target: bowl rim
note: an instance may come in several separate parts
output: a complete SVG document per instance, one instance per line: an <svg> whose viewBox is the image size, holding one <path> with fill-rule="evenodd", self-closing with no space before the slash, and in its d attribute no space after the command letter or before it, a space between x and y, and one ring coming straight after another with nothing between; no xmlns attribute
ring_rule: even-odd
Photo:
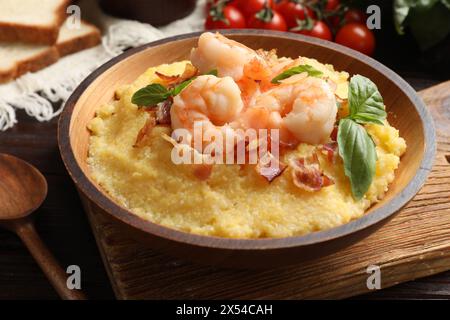
<svg viewBox="0 0 450 320"><path fill-rule="evenodd" d="M235 35L268 36L288 39L300 43L304 42L338 51L371 66L395 82L399 88L410 100L418 113L423 125L425 141L423 158L417 172L407 185L391 200L373 211L343 225L321 231L314 232L304 235L279 238L247 239L224 238L215 236L207 236L194 234L166 227L143 219L113 201L95 186L83 172L77 162L71 146L69 133L73 109L81 96L91 83L107 70L131 56L152 47L175 41L198 37L202 32L194 32L161 39L129 50L103 64L88 76L76 89L66 102L58 123L58 144L64 164L76 186L92 201L102 209L122 222L146 233L175 242L202 247L229 250L260 250L283 249L312 245L326 242L347 236L372 226L378 223L399 211L402 207L414 197L424 184L433 164L436 147L434 122L429 111L422 100L411 86L392 70L373 59L352 49L327 41L296 34L274 31L250 30L216 30L225 35Z"/></svg>

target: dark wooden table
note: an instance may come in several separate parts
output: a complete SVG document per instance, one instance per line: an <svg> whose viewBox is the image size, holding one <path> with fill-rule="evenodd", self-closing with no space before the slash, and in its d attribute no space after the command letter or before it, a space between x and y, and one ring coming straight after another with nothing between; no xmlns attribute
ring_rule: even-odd
<svg viewBox="0 0 450 320"><path fill-rule="evenodd" d="M30 162L43 172L47 179L49 186L48 197L36 215L37 228L45 241L64 267L71 265L77 265L81 267L82 273L82 288L91 299L112 299L114 296L87 220L81 206L76 190L65 169L59 154L56 137L57 119L47 123L40 123L19 112L19 124L9 131L0 133L0 153L8 153L19 157ZM0 230L0 299L54 299L58 298L38 267L18 238L14 235L4 230ZM381 299L402 298L426 299L431 298L450 298L450 271L442 274L408 283L403 284L357 298ZM417 91L440 82L430 77L424 78L422 74L402 73L405 78Z"/></svg>

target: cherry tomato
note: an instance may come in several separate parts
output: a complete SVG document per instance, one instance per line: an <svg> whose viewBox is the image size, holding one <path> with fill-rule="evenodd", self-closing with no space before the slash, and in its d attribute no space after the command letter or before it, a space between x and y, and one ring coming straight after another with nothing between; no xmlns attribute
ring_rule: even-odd
<svg viewBox="0 0 450 320"><path fill-rule="evenodd" d="M261 29L273 30L282 31L287 31L287 26L285 21L282 15L281 15L275 10L268 8L264 8L259 12L251 17L248 22L248 28ZM262 12L267 10L267 14Z"/></svg>
<svg viewBox="0 0 450 320"><path fill-rule="evenodd" d="M325 11L334 11L338 8L340 4L340 0L328 0L325 7Z"/></svg>
<svg viewBox="0 0 450 320"><path fill-rule="evenodd" d="M375 49L375 38L371 30L368 29L365 24L357 23L350 23L345 25L338 31L335 41L340 44L361 52L367 55L372 55Z"/></svg>
<svg viewBox="0 0 450 320"><path fill-rule="evenodd" d="M314 21L314 24L311 30L305 30L307 29L294 31L295 32L301 34L318 38L325 40L332 41L332 33L330 29L326 23L322 21Z"/></svg>
<svg viewBox="0 0 450 320"><path fill-rule="evenodd" d="M255 14L262 10L266 5L267 3L267 7L272 8L273 6L273 0L236 0L236 5L247 18L249 19Z"/></svg>
<svg viewBox="0 0 450 320"><path fill-rule="evenodd" d="M233 29L231 28L239 29L246 28L246 23L245 18L241 12L233 6L227 5L222 8L220 6L216 7L212 7L205 22L205 29L209 30L212 29Z"/></svg>
<svg viewBox="0 0 450 320"><path fill-rule="evenodd" d="M211 0L207 0L206 5L206 10L208 13L212 6L218 4L219 1L221 1L225 3L223 4L230 5L235 5L233 6L237 7L237 0Z"/></svg>
<svg viewBox="0 0 450 320"><path fill-rule="evenodd" d="M314 12L308 7L303 4L301 0L283 0L277 4L275 8L284 18L289 29L297 26L297 19L302 20L306 19L305 14L311 18L315 18Z"/></svg>
<svg viewBox="0 0 450 320"><path fill-rule="evenodd" d="M356 9L350 9L345 13L344 18L344 20L346 24L355 22L357 23L366 24L367 16L363 11Z"/></svg>

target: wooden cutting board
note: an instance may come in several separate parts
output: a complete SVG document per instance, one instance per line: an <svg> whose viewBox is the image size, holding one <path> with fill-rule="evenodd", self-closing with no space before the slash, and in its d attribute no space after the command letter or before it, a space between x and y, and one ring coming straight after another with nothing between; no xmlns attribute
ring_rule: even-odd
<svg viewBox="0 0 450 320"><path fill-rule="evenodd" d="M368 276L367 269L370 264L380 266L381 278L381 288L386 288L399 283L442 272L450 269L450 80L439 85L420 92L420 94L432 112L436 122L438 150L434 166L425 186L407 206L379 230L364 240L335 254L310 262L280 269L263 271L225 270L197 265L155 252L143 246L122 234L114 221L105 216L88 209L88 216L117 298L122 299L290 299L313 298L344 298L369 292L366 283Z"/></svg>

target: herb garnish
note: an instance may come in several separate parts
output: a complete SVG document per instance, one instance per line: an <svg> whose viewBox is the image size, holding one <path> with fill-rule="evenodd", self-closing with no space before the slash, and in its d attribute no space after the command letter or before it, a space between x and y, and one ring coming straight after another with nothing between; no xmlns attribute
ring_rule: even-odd
<svg viewBox="0 0 450 320"><path fill-rule="evenodd" d="M172 96L172 92L162 85L154 83L143 88L139 90L133 95L132 99L132 103L141 106L148 106L152 107L166 100L171 96Z"/></svg>
<svg viewBox="0 0 450 320"><path fill-rule="evenodd" d="M132 103L139 106L152 107L156 107L160 103L165 101L171 97L173 97L179 94L193 81L198 77L193 77L185 81L170 89L160 84L151 84L139 90L133 95L132 99ZM217 76L218 73L217 70L212 70L205 74Z"/></svg>
<svg viewBox="0 0 450 320"><path fill-rule="evenodd" d="M350 115L351 118L359 123L374 123L383 125L384 124L383 120L386 119L386 113L384 106L383 99L375 84L369 79L359 75L352 76L349 86L349 93Z"/></svg>
<svg viewBox="0 0 450 320"><path fill-rule="evenodd" d="M324 74L310 65L304 64L306 65L301 65L293 67L283 72L274 78L270 81L274 84L279 84L281 80L283 80L295 75L298 74L305 72L308 73L309 76L320 77Z"/></svg>
<svg viewBox="0 0 450 320"><path fill-rule="evenodd" d="M349 116L340 120L338 131L338 139L339 154L343 160L345 174L350 180L353 195L356 200L361 199L370 187L374 177L377 157L375 145L372 139L365 129L361 124L373 123L378 124L383 124L386 117L386 112L384 108L383 100L375 84L367 78L359 75L355 75L350 79L349 90Z"/></svg>

